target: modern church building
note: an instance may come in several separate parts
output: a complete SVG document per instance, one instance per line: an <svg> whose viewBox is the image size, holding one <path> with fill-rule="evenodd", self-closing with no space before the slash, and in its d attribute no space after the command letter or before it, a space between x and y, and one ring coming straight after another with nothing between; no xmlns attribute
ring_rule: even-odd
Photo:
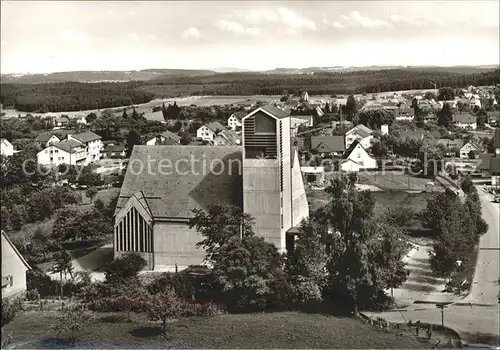
<svg viewBox="0 0 500 350"><path fill-rule="evenodd" d="M289 231L300 224L303 219L308 217L309 211L297 152L291 144L290 114L272 106L263 106L242 118L242 146L135 146L131 155L115 212L114 241L115 258L127 252L139 252L148 262L147 269L168 271L184 269L191 265L203 265L204 251L195 245L203 238L193 228L189 228L189 221L193 216L193 209L205 209L211 204L218 202L227 202L240 207L255 218L255 232L283 252L293 243L294 237Z"/></svg>

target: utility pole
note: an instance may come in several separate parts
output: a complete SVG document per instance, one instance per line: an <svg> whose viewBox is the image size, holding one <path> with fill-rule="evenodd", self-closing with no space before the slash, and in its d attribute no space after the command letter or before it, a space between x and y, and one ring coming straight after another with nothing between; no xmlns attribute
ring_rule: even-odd
<svg viewBox="0 0 500 350"><path fill-rule="evenodd" d="M240 222L240 228L239 232L240 236L240 241L242 241L243 237L243 218Z"/></svg>
<svg viewBox="0 0 500 350"><path fill-rule="evenodd" d="M445 304L436 304L436 307L441 310L441 324L443 328L444 326L444 312Z"/></svg>

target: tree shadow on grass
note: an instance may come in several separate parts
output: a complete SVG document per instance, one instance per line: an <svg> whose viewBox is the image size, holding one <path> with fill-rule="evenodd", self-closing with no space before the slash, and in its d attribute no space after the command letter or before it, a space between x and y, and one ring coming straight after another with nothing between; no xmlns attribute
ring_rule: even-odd
<svg viewBox="0 0 500 350"><path fill-rule="evenodd" d="M413 283L406 283L400 288L403 289L421 292L431 292L436 290L436 288L434 286L430 285L425 285Z"/></svg>
<svg viewBox="0 0 500 350"><path fill-rule="evenodd" d="M419 274L411 276L409 276L407 280L410 282L424 283L427 284L441 284L441 282L437 277L431 276L427 276Z"/></svg>
<svg viewBox="0 0 500 350"><path fill-rule="evenodd" d="M419 276L423 276L437 279L442 277L437 276L432 270L428 269L429 270L419 270L417 275Z"/></svg>
<svg viewBox="0 0 500 350"><path fill-rule="evenodd" d="M122 323L126 321L128 321L127 320L126 316L122 315L115 315L111 314L113 315L106 315L100 318L101 322L106 323Z"/></svg>
<svg viewBox="0 0 500 350"><path fill-rule="evenodd" d="M352 309L350 308L344 303L343 304L334 302L310 302L306 304L298 306L292 309L303 313L314 314L318 314L330 316L334 316L339 318L346 317L352 317Z"/></svg>
<svg viewBox="0 0 500 350"><path fill-rule="evenodd" d="M39 340L37 346L40 346L40 348L58 349L65 348L74 348L78 347L78 342L74 340L65 338L56 338L51 337L47 338L43 338Z"/></svg>
<svg viewBox="0 0 500 350"><path fill-rule="evenodd" d="M161 327L157 326L143 326L131 330L129 333L134 337L141 338L155 338L160 336L164 337L168 333L163 331Z"/></svg>
<svg viewBox="0 0 500 350"><path fill-rule="evenodd" d="M476 344L481 344L494 345L499 346L500 344L500 338L498 335L483 333L478 333L480 332L476 333L463 333L462 335L462 339L463 339L469 343Z"/></svg>

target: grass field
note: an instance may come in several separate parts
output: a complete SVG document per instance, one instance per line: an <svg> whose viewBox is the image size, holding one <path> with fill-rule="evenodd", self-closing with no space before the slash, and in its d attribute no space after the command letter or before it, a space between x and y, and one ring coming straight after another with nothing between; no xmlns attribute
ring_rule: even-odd
<svg viewBox="0 0 500 350"><path fill-rule="evenodd" d="M120 313L110 314L96 314L94 320L87 326L83 327L79 342L75 346L81 348L169 348L341 348L422 348L429 347L428 343L412 338L406 329L401 330L399 336L395 332L385 333L366 323L352 318L293 312L225 315L211 317L197 317L183 318L168 324L166 334L161 334L159 324L148 321L143 315L132 315L132 322L127 322L126 316ZM55 322L57 312L27 311L18 315L15 320L4 327L4 332L11 333L17 348L60 348L62 344L55 341L56 335L49 330L49 326Z"/></svg>
<svg viewBox="0 0 500 350"><path fill-rule="evenodd" d="M79 191L81 192L82 200L82 205L88 205L90 204L99 198L102 202L103 201L104 205L108 205L111 199L119 194L120 189L118 188L108 188L110 189L106 189L98 191L97 195L94 197L92 201L85 195L85 191Z"/></svg>
<svg viewBox="0 0 500 350"><path fill-rule="evenodd" d="M401 171L385 171L384 173L380 172L375 173L373 172L358 172L358 182L361 184L366 184L376 186L383 190L408 190L421 191L425 190L426 184L432 180L426 178L413 176L409 176L406 174L402 174ZM435 182L434 191L443 191L444 189L439 182Z"/></svg>
<svg viewBox="0 0 500 350"><path fill-rule="evenodd" d="M378 216L386 212L387 208L391 207L395 209L400 208L407 207L411 207L415 213L421 212L426 207L427 203L427 199L431 198L435 195L431 193L409 193L405 191L377 191L372 193L375 200L374 216Z"/></svg>
<svg viewBox="0 0 500 350"><path fill-rule="evenodd" d="M411 193L401 190L394 190L390 191L371 191L375 201L374 215L377 216L383 215L389 207L394 208L411 207L415 213L422 211L426 207L427 199L433 197L434 193ZM307 191L307 197L310 204L310 210L314 210L327 204L329 200L329 196L322 190Z"/></svg>

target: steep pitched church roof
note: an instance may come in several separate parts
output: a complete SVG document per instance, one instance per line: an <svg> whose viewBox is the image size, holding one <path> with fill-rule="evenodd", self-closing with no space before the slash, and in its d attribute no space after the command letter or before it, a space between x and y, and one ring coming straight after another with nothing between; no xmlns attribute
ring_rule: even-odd
<svg viewBox="0 0 500 350"><path fill-rule="evenodd" d="M221 201L228 202L242 207L242 147L238 146L135 146L131 155L128 166L115 211L115 215L123 208L129 199L134 196L148 208L155 219L186 221L193 216L192 209L206 209L208 205Z"/></svg>

